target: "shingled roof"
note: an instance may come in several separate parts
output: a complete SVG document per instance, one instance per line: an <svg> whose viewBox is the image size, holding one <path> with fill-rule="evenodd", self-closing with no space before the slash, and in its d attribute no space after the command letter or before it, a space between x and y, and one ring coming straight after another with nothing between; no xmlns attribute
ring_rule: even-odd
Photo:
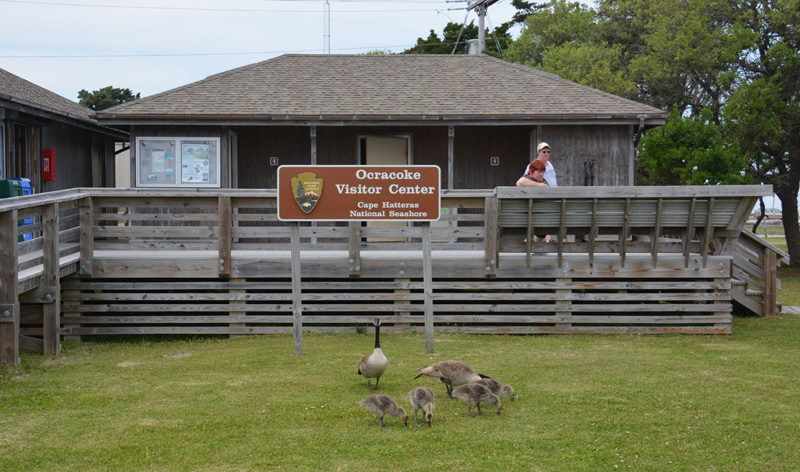
<svg viewBox="0 0 800 472"><path fill-rule="evenodd" d="M90 117L93 111L44 88L30 82L5 70L0 69L0 98L9 101L47 112L68 117L97 125L98 123Z"/></svg>
<svg viewBox="0 0 800 472"><path fill-rule="evenodd" d="M393 121L402 120L596 120L643 119L652 124L662 123L666 115L664 111L569 81L556 75L482 55L311 55L289 54L214 75L200 81L99 112L96 116L101 123L134 123L160 119L213 121L226 119L263 121L278 120Z"/></svg>

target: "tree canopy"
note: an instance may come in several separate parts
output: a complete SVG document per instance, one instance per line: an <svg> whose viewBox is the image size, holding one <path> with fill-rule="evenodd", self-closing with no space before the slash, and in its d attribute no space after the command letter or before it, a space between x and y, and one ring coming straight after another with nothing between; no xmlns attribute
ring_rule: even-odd
<svg viewBox="0 0 800 472"><path fill-rule="evenodd" d="M534 8L520 9L525 20L519 37L511 42L505 59L561 75L567 79L667 110L673 110L665 126L648 131L638 144L641 183L674 184L712 184L741 182L745 171L752 181L772 184L782 203L787 242L791 259L800 264L800 230L797 201L800 178L800 17L800 0L662 0L655 2L640 0L598 0L595 8L565 0L552 0Z"/></svg>
<svg viewBox="0 0 800 472"><path fill-rule="evenodd" d="M449 22L443 29L441 37L432 29L427 38L418 38L415 46L402 52L402 54L467 54L469 50L468 40L478 38L478 26L471 22L465 25ZM485 30L485 54L495 57L502 58L505 51L511 41L511 37L508 31L511 24L507 23L495 28L493 32Z"/></svg>
<svg viewBox="0 0 800 472"><path fill-rule="evenodd" d="M78 93L79 104L95 111L99 111L140 98L140 93L133 93L129 88L116 88L112 86L108 86L103 88L89 92L83 88Z"/></svg>
<svg viewBox="0 0 800 472"><path fill-rule="evenodd" d="M665 125L652 130L644 135L639 144L639 163L641 174L641 183L657 185L705 185L754 183L752 178L746 175L747 161L740 153L736 143L729 145L726 141L721 129L713 123L711 110L705 109L696 117L683 117L676 109L671 113Z"/></svg>

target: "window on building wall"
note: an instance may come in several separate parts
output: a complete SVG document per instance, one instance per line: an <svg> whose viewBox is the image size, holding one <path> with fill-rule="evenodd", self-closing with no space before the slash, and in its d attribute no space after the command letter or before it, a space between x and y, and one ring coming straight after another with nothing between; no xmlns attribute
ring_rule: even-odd
<svg viewBox="0 0 800 472"><path fill-rule="evenodd" d="M136 141L136 165L137 173L136 177L137 187L220 187L220 138L188 137L138 137Z"/></svg>

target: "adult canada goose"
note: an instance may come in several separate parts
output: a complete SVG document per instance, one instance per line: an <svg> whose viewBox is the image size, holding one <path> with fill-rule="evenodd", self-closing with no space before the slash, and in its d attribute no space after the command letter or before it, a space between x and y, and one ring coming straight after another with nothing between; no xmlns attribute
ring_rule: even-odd
<svg viewBox="0 0 800 472"><path fill-rule="evenodd" d="M375 327L375 342L373 352L368 355L363 357L358 367L358 373L368 379L368 385L371 390L377 390L380 378L386 370L388 365L388 359L384 354L380 346L380 325L381 323L379 319L374 319L373 324ZM374 389L372 388L371 381L372 378L376 378L376 384Z"/></svg>
<svg viewBox="0 0 800 472"><path fill-rule="evenodd" d="M516 398L516 393L513 388L509 385L502 386L499 382L493 379L489 378L483 378L475 382L476 383L481 384L487 387L492 393L496 395L500 398L510 398L513 402Z"/></svg>
<svg viewBox="0 0 800 472"><path fill-rule="evenodd" d="M378 417L380 427L384 427L383 418L386 415L402 417L402 420L405 426L408 426L408 416L403 408L398 405L393 399L386 395L382 394L374 394L376 395L371 395L361 400L360 405L367 410L372 412Z"/></svg>
<svg viewBox="0 0 800 472"><path fill-rule="evenodd" d="M414 379L424 375L426 376L439 379L446 386L448 397L452 398L453 387L470 383L488 377L474 372L469 366L461 362L453 360L446 360L418 369L419 374Z"/></svg>
<svg viewBox="0 0 800 472"><path fill-rule="evenodd" d="M471 408L477 405L478 414L483 415L480 404L482 402L487 405L494 405L497 414L499 415L502 407L498 396L494 394L484 385L476 383L470 383L453 389L453 397L468 404L468 415L471 415Z"/></svg>
<svg viewBox="0 0 800 472"><path fill-rule="evenodd" d="M426 387L417 387L409 392L409 400L413 408L414 416L414 423L416 427L418 425L417 414L418 409L422 409L425 414L425 420L430 427L432 424L432 413L435 407L435 399L433 391Z"/></svg>

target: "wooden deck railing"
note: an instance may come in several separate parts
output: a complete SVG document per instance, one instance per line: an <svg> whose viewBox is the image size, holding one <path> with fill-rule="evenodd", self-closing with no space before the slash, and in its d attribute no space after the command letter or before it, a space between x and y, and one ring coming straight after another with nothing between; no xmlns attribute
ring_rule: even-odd
<svg viewBox="0 0 800 472"><path fill-rule="evenodd" d="M777 293L780 288L780 280L777 276L777 268L784 264L788 265L790 261L788 253L769 243L748 230L743 230L737 242L734 252L733 276L737 281L734 287L734 299L749 310L758 315L767 317L778 315Z"/></svg>
<svg viewBox="0 0 800 472"><path fill-rule="evenodd" d="M56 354L59 336L155 333L200 333L233 334L351 330L378 315L395 331L423 326L432 349L433 330L501 333L640 332L730 333L732 250L756 198L771 193L769 186L726 187L619 187L465 190L443 191L441 221L390 226L374 224L322 222L291 225L277 220L275 190L78 189L0 201L0 353L2 362L16 363L19 346ZM556 235L554 243L533 243L534 234ZM18 229L17 222L28 216L35 224ZM16 241L22 233L33 235L30 241Z"/></svg>

